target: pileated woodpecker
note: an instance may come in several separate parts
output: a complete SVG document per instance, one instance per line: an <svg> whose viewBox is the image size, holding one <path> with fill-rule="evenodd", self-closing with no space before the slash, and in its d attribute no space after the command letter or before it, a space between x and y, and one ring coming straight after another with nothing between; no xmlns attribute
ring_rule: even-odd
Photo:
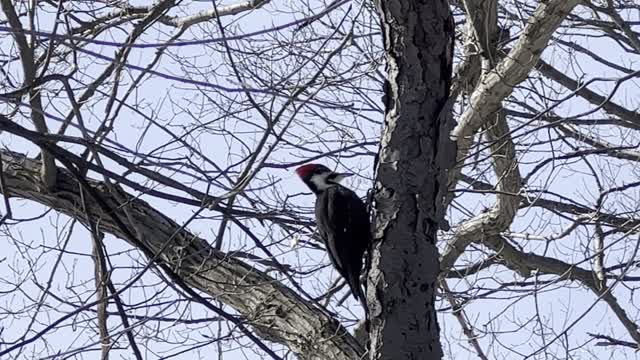
<svg viewBox="0 0 640 360"><path fill-rule="evenodd" d="M368 311L365 296L360 283L360 275L363 263L363 256L368 247L371 237L369 216L364 203L353 191L339 184L341 180L353 174L333 172L325 166L317 164L308 164L295 169L298 175L316 196L315 212L317 228L321 237L324 241L330 259L336 269L347 282L354 297L360 300L367 315Z"/></svg>

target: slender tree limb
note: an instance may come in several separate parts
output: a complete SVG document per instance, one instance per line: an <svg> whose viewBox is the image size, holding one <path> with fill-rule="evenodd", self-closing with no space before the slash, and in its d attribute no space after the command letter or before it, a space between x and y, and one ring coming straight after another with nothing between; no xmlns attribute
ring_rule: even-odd
<svg viewBox="0 0 640 360"><path fill-rule="evenodd" d="M638 350L639 348L637 343L616 339L612 337L606 335L600 334L588 333L588 335L595 339L602 340L596 343L596 346L623 346Z"/></svg>
<svg viewBox="0 0 640 360"><path fill-rule="evenodd" d="M211 9L203 10L195 14L181 17L165 17L161 20L164 24L181 28L189 27L196 24L213 20L220 17L233 15L252 10L258 9L269 3L272 0L248 0L220 7L213 6Z"/></svg>
<svg viewBox="0 0 640 360"><path fill-rule="evenodd" d="M92 242L92 250L96 288L96 295L98 303L96 307L101 348L101 360L108 360L110 351L115 343L109 335L108 328L108 296L107 291L110 292L115 304L125 332L130 347L134 355L137 360L142 360L143 358L130 325L124 305L111 279L110 273L107 264L107 257L104 244L104 234L99 231L97 225L88 212L87 196L81 187L78 190L80 195L82 208L85 213L85 219L84 223L88 224Z"/></svg>
<svg viewBox="0 0 640 360"><path fill-rule="evenodd" d="M628 41L633 48L637 53L640 53L640 38L637 33L632 28L620 15L614 5L613 0L606 0L607 6L604 12L611 17L611 19L617 26L627 37Z"/></svg>
<svg viewBox="0 0 640 360"><path fill-rule="evenodd" d="M545 76L562 85L568 89L577 92L575 93L590 103L597 106L601 106L604 111L611 115L613 115L628 123L634 128L640 127L640 112L629 110L613 101L607 101L606 97L598 94L582 84L568 76L563 72L557 69L543 60L539 59L535 69Z"/></svg>
<svg viewBox="0 0 640 360"><path fill-rule="evenodd" d="M96 300L100 302L96 305L96 311L98 327L98 332L100 337L101 351L100 360L108 360L111 340L109 336L107 323L108 319L108 314L107 310L108 306L106 281L108 276L108 272L102 270L106 268L106 260L102 251L97 247L102 245L96 240L96 236L92 234L92 252L94 264L94 271L96 290Z"/></svg>
<svg viewBox="0 0 640 360"><path fill-rule="evenodd" d="M640 333L636 324L621 306L611 291L611 287L601 287L594 272L583 269L578 266L566 263L560 260L531 253L525 253L517 249L499 236L489 236L478 242L480 242L497 253L504 259L509 267L516 270L525 277L533 271L537 271L543 273L556 275L563 279L567 279L580 282L587 287L599 298L609 305L610 308L640 348Z"/></svg>
<svg viewBox="0 0 640 360"><path fill-rule="evenodd" d="M474 349L476 353L481 360L489 360L478 341L478 336L474 332L472 327L467 320L463 305L457 300L451 292L445 280L441 280L440 284L445 296L451 307L451 311L461 327L469 343Z"/></svg>

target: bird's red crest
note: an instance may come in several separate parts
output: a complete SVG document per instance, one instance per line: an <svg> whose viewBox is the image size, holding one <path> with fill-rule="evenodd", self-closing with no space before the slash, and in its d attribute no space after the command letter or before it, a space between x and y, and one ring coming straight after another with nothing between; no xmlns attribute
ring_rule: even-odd
<svg viewBox="0 0 640 360"><path fill-rule="evenodd" d="M309 164L298 167L295 171L299 177L303 178L303 179L307 177L311 174L313 173L317 166L316 164Z"/></svg>

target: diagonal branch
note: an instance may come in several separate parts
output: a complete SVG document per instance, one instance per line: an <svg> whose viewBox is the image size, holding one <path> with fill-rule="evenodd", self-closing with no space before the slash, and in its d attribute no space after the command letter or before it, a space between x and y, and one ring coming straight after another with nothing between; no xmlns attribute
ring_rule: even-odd
<svg viewBox="0 0 640 360"><path fill-rule="evenodd" d="M179 272L187 284L230 306L252 325L258 335L264 339L286 345L303 359L357 359L362 352L360 345L338 322L312 306L294 292L266 274L224 252L215 250L207 241L187 231L145 202L123 191L119 194L112 194L102 181L87 180L92 189L99 194L125 225L140 232L140 240L158 256L159 260ZM39 191L41 162L5 150L1 154L6 184L11 196L35 201L85 223L88 214L99 219L99 231L111 234L128 242L127 234L94 202L89 202L86 212L82 209L78 181L65 170L58 169L58 192L45 194ZM53 152L57 148L54 144L47 149ZM119 196L127 199L124 203L117 200ZM166 238L174 241L167 246ZM128 218L123 212L127 208Z"/></svg>
<svg viewBox="0 0 640 360"><path fill-rule="evenodd" d="M160 20L165 24L181 28L186 28L199 23L209 21L224 16L235 15L247 11L258 9L271 1L269 0L248 0L237 3L224 6L218 8L214 5L212 9L203 10L195 14L186 16L173 18L166 16Z"/></svg>
<svg viewBox="0 0 640 360"><path fill-rule="evenodd" d="M575 93L590 103L597 106L601 106L604 111L619 118L624 122L628 122L630 127L637 128L640 124L640 112L629 110L622 106L612 101L608 101L607 97L601 95L597 93L573 79L551 65L540 59L536 65L536 69L542 74L570 90L575 91Z"/></svg>
<svg viewBox="0 0 640 360"><path fill-rule="evenodd" d="M512 91L514 87L524 80L537 62L543 50L548 43L552 35L566 17L580 1L576 0L551 0L540 3L534 13L530 18L522 34L513 48L506 57L493 69L482 76L477 86L471 95L469 107L461 116L456 127L451 134L452 138L456 140L458 149L457 156L458 166L449 174L449 188L453 189L459 178L461 170L475 134L485 123L489 117L501 108L501 103Z"/></svg>

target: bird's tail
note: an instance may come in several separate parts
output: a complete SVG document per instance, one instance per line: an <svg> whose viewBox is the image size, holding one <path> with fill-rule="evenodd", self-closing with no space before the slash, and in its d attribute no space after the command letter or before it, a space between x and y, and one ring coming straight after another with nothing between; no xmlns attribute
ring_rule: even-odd
<svg viewBox="0 0 640 360"><path fill-rule="evenodd" d="M366 295L364 289L363 291L363 286L360 282L359 274L354 272L350 272L347 281L351 289L351 291L355 299L360 301L362 305L365 315L365 320L367 324L368 329L368 320L369 312Z"/></svg>
<svg viewBox="0 0 640 360"><path fill-rule="evenodd" d="M365 316L365 320L367 323L367 329L368 331L369 312L366 295L364 291L363 290L362 286L358 286L359 293L358 297L363 307L364 312Z"/></svg>

